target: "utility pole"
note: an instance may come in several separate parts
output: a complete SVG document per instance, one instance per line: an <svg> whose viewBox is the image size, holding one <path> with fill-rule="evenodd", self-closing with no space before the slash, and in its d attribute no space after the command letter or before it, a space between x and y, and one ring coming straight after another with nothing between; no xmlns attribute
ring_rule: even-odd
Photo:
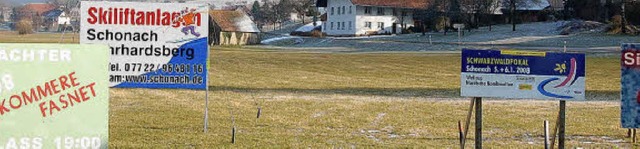
<svg viewBox="0 0 640 149"><path fill-rule="evenodd" d="M569 8L568 5L569 5L568 0L564 0L562 1L563 3L563 16L564 20L568 20L569 19L568 8Z"/></svg>
<svg viewBox="0 0 640 149"><path fill-rule="evenodd" d="M622 23L621 21L622 26L621 31L624 35L625 34L627 33L626 28L627 24L625 10L626 0L622 0L621 9L621 15Z"/></svg>

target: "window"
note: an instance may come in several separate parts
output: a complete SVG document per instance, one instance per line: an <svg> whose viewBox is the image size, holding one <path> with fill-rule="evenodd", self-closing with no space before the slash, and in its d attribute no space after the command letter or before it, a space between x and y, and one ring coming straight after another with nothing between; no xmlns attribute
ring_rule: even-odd
<svg viewBox="0 0 640 149"><path fill-rule="evenodd" d="M371 11L371 9L373 8L369 7L365 7L364 12L364 14L371 14L372 9Z"/></svg>
<svg viewBox="0 0 640 149"><path fill-rule="evenodd" d="M397 16L397 11L394 7L392 10L392 14L393 16Z"/></svg>
<svg viewBox="0 0 640 149"><path fill-rule="evenodd" d="M331 7L331 13L329 14L334 15L334 7Z"/></svg>
<svg viewBox="0 0 640 149"><path fill-rule="evenodd" d="M349 6L349 14L352 14L352 6Z"/></svg>
<svg viewBox="0 0 640 149"><path fill-rule="evenodd" d="M346 6L342 6L342 14L346 14L346 8L345 10Z"/></svg>
<svg viewBox="0 0 640 149"><path fill-rule="evenodd" d="M338 15L343 14L343 13L340 8L341 7L338 7L337 12Z"/></svg>
<svg viewBox="0 0 640 149"><path fill-rule="evenodd" d="M406 11L402 11L402 16L407 16L407 12Z"/></svg>
<svg viewBox="0 0 640 149"><path fill-rule="evenodd" d="M378 22L378 27L380 30L384 30L384 22Z"/></svg>
<svg viewBox="0 0 640 149"><path fill-rule="evenodd" d="M352 30L352 22L350 20L348 23L348 29L351 30Z"/></svg>
<svg viewBox="0 0 640 149"><path fill-rule="evenodd" d="M342 30L346 30L345 27L346 26L344 21L343 23L342 21Z"/></svg>
<svg viewBox="0 0 640 149"><path fill-rule="evenodd" d="M365 22L365 28L367 28L371 29L372 27L372 23L370 22Z"/></svg>
<svg viewBox="0 0 640 149"><path fill-rule="evenodd" d="M337 30L341 30L341 23L339 22L337 22Z"/></svg>
<svg viewBox="0 0 640 149"><path fill-rule="evenodd" d="M385 8L378 8L377 10L377 14L380 15L385 15Z"/></svg>
<svg viewBox="0 0 640 149"><path fill-rule="evenodd" d="M334 22L331 22L330 25L330 30L333 30L334 28Z"/></svg>

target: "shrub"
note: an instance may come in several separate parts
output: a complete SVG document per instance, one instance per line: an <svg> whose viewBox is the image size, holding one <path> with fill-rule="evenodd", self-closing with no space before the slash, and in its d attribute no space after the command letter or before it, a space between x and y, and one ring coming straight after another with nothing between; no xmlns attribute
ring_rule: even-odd
<svg viewBox="0 0 640 149"><path fill-rule="evenodd" d="M448 28L449 25L451 25L450 21L451 20L447 17L442 16L442 17L437 18L436 23L436 29L439 31L443 31L447 28Z"/></svg>
<svg viewBox="0 0 640 149"><path fill-rule="evenodd" d="M20 35L29 34L33 33L33 29L32 22L27 20L20 20L16 25L16 29Z"/></svg>
<svg viewBox="0 0 640 149"><path fill-rule="evenodd" d="M320 38L324 37L324 33L323 33L319 30L314 30L311 32L311 36L314 37Z"/></svg>

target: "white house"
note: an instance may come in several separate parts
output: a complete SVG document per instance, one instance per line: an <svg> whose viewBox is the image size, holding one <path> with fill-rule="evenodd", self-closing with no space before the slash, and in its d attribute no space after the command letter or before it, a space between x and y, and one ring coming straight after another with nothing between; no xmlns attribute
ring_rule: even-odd
<svg viewBox="0 0 640 149"><path fill-rule="evenodd" d="M328 35L333 36L355 36L375 34L393 34L402 33L402 29L414 26L413 14L416 9L426 9L428 4L428 0L317 0L316 7L324 7L326 11L326 19L324 23L322 31Z"/></svg>
<svg viewBox="0 0 640 149"><path fill-rule="evenodd" d="M67 29L67 28L71 27L71 17L66 14L63 10L57 9L56 9L45 12L43 16L44 22L45 27L47 31L63 31L63 29Z"/></svg>

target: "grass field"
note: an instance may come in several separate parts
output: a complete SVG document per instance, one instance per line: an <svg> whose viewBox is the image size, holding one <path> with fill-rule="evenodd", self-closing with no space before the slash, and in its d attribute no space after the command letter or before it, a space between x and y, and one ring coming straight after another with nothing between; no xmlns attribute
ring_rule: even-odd
<svg viewBox="0 0 640 149"><path fill-rule="evenodd" d="M459 97L460 54L398 53L362 53L342 54L281 52L269 50L214 47L211 54L209 120L209 133L203 133L204 91L157 89L111 89L110 108L110 148L354 148L458 148L457 121L465 119L469 103L468 99ZM587 102L568 102L567 125L567 147L606 148L624 148L635 147L625 136L627 131L619 126L619 58L610 56L588 56L587 61ZM557 101L485 99L484 103L484 148L543 148L543 120L549 120L554 124L557 111ZM19 38L2 33L0 37L1 42L38 42L41 38L60 37L55 34L41 34L27 35ZM231 144L231 130L235 123L237 130L237 144ZM466 147L472 147L474 135L470 131ZM262 116L256 120L257 107L262 107Z"/></svg>
<svg viewBox="0 0 640 149"><path fill-rule="evenodd" d="M405 148L457 148L457 121L465 118L469 100L459 97L459 54L431 54L409 53L377 54L339 54L293 53L226 48L214 49L212 53L210 120L209 134L202 133L203 100L204 92L184 90L112 89L110 140L111 147L134 148L142 147L157 148L205 148L212 147L229 148L233 147L244 148L355 148ZM619 86L619 65L617 57L588 57L588 99L599 101L569 102L567 118L568 146L575 147L606 148L617 147L632 147L624 137L627 131L619 127L619 102L617 102ZM557 101L509 100L491 99L484 102L484 126L485 148L541 148L543 144L542 121L547 120L554 122L557 110ZM231 144L232 117L233 113L237 130L237 144ZM256 120L257 106L262 107L262 116ZM474 134L470 133L467 146L472 147Z"/></svg>

